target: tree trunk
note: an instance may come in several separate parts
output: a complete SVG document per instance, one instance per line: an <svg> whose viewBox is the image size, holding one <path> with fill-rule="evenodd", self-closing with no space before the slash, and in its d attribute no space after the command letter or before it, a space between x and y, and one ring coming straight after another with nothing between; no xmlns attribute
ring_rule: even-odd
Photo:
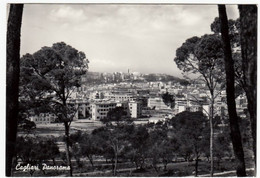
<svg viewBox="0 0 260 178"><path fill-rule="evenodd" d="M117 169L118 155L118 145L116 145L115 158L114 171L114 175L115 177L117 173Z"/></svg>
<svg viewBox="0 0 260 178"><path fill-rule="evenodd" d="M253 146L255 166L255 175L256 173L256 122L256 118L257 86L257 5L239 5L240 19L241 33L240 35L241 39L242 65L242 69L244 74L245 90L248 102L248 109L250 116L251 126L251 130L253 141Z"/></svg>
<svg viewBox="0 0 260 178"><path fill-rule="evenodd" d="M213 177L214 171L214 163L213 148L214 144L213 146L214 138L214 129L213 125L214 111L214 91L211 91L211 103L210 118L209 116L210 120L210 157L211 163L210 176Z"/></svg>
<svg viewBox="0 0 260 178"><path fill-rule="evenodd" d="M198 161L199 161L197 156L196 155L195 164L195 177L199 176L198 175Z"/></svg>
<svg viewBox="0 0 260 178"><path fill-rule="evenodd" d="M164 171L166 171L167 170L167 164L168 164L167 160L164 161ZM166 158L167 159L167 158Z"/></svg>
<svg viewBox="0 0 260 178"><path fill-rule="evenodd" d="M114 175L114 169L115 165L114 167L115 162L113 157L111 160L112 167L112 171Z"/></svg>
<svg viewBox="0 0 260 178"><path fill-rule="evenodd" d="M94 170L94 165L92 156L88 155L87 156L92 166L93 172Z"/></svg>
<svg viewBox="0 0 260 178"><path fill-rule="evenodd" d="M225 5L219 5L218 8L221 27L221 31L224 48L224 58L225 62L226 78L226 87L227 101L229 118L231 134L231 138L233 146L234 152L237 162L237 176L246 176L245 166L244 155L242 144L241 136L238 122L238 118L236 110L235 96L234 77L234 62L232 58L232 56L230 42L228 31L228 24Z"/></svg>
<svg viewBox="0 0 260 178"><path fill-rule="evenodd" d="M136 167L136 170L138 170L138 160L136 159L134 159L134 163Z"/></svg>
<svg viewBox="0 0 260 178"><path fill-rule="evenodd" d="M55 158L52 158L53 164L54 165L56 165Z"/></svg>
<svg viewBox="0 0 260 178"><path fill-rule="evenodd" d="M18 100L19 84L20 62L20 41L21 27L23 8L23 4L11 4L9 13L7 31L7 65L6 88L6 176L12 176L12 162L15 152L16 139L17 131L17 125L18 107L19 105Z"/></svg>
<svg viewBox="0 0 260 178"><path fill-rule="evenodd" d="M65 142L66 146L65 144L66 150L65 148L66 152L67 166L68 166L70 167L69 176L72 177L72 169L71 158L69 146L69 141L70 143L69 136L69 125L67 121L64 121L65 131Z"/></svg>
<svg viewBox="0 0 260 178"><path fill-rule="evenodd" d="M78 168L82 167L82 166L81 162L80 157L77 156L75 157Z"/></svg>
<svg viewBox="0 0 260 178"><path fill-rule="evenodd" d="M141 156L141 158L140 169L145 169L143 168L144 164L144 160L145 162L144 156Z"/></svg>

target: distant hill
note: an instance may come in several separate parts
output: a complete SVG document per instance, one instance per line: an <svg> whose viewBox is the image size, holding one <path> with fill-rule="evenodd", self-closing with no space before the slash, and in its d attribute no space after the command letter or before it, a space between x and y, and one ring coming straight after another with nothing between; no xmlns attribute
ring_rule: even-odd
<svg viewBox="0 0 260 178"><path fill-rule="evenodd" d="M181 79L177 77L171 75L165 74L144 74L143 77L144 79L145 77L146 81L156 81L171 82L169 81L176 82L188 82L187 80L183 79Z"/></svg>
<svg viewBox="0 0 260 178"><path fill-rule="evenodd" d="M105 73L88 71L86 75L82 77L82 82L85 84L92 84L111 83L116 83L125 81L130 82L153 82L157 81L168 82L172 82L176 83L178 82L183 85L188 85L189 83L187 80L176 77L171 75L165 74L153 74L155 73L149 74L140 74L137 76L130 73L121 73L117 72L113 73Z"/></svg>

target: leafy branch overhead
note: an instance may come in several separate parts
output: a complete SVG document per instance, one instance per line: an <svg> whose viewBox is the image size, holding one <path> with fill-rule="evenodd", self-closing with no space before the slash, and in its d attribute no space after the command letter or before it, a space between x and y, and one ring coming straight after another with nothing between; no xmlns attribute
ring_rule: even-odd
<svg viewBox="0 0 260 178"><path fill-rule="evenodd" d="M218 35L205 35L200 38L198 37L193 37L186 40L176 51L176 56L174 59L175 63L177 64L178 68L186 72L201 74L207 82L208 84L213 78L217 79L221 79L222 75L219 75L219 72L223 72L223 53L222 44L221 40Z"/></svg>
<svg viewBox="0 0 260 178"><path fill-rule="evenodd" d="M22 97L27 98L35 99L42 102L48 100L55 105L62 104L69 99L71 93L75 87L79 87L80 85L81 76L87 72L88 66L88 61L84 53L79 51L63 42L58 43L54 43L52 47L43 47L38 51L32 54L25 54L21 59L21 77L20 82L22 91Z"/></svg>
<svg viewBox="0 0 260 178"><path fill-rule="evenodd" d="M44 47L32 54L26 54L21 59L20 100L25 103L29 102L31 106L29 114L37 115L36 109L41 111L39 112L51 113L56 114L58 121L59 121L64 123L65 131L66 154L67 164L70 168L70 176L72 176L72 167L70 153L69 149L70 125L76 113L77 109L74 105L69 102L70 96L74 90L76 88L81 86L81 76L87 72L88 66L88 61L84 53L79 51L63 42L52 44L52 47Z"/></svg>

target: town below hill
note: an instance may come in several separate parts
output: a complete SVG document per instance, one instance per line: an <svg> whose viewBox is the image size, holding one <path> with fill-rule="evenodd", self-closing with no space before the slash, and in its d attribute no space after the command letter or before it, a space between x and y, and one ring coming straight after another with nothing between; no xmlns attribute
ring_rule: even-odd
<svg viewBox="0 0 260 178"><path fill-rule="evenodd" d="M143 74L138 72L134 72L130 73L129 70L127 73L121 72L108 73L104 72L105 73L97 72L93 72L89 71L86 75L82 76L82 83L91 85L92 84L110 83L129 82L142 82L140 81L147 82L161 81L164 82L179 82L184 85L190 84L189 83L187 80L176 77L171 75L165 74L157 74L153 73L149 74Z"/></svg>

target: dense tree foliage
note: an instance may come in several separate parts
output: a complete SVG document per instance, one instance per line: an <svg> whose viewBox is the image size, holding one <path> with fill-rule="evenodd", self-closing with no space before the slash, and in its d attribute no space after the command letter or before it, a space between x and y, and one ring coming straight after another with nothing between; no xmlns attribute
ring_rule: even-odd
<svg viewBox="0 0 260 178"><path fill-rule="evenodd" d="M210 102L210 111L208 114L210 121L210 144L211 166L211 176L213 176L214 169L213 150L213 138L214 132L213 123L215 103L215 99L218 94L216 92L216 88L221 85L225 76L223 73L223 67L221 67L223 64L223 55L222 42L219 35L214 34L210 35L205 35L201 37L193 37L186 40L176 51L176 56L174 60L178 67L178 68L187 73L194 73L201 76L200 77L205 83L207 87L210 92L210 97L208 98Z"/></svg>
<svg viewBox="0 0 260 178"><path fill-rule="evenodd" d="M234 64L235 86L236 97L237 96L238 96L244 88L245 86L244 74L242 68L242 60L241 49L240 34L241 30L240 25L240 20L239 18L235 20L229 19L228 20L228 33L231 49L233 62ZM221 35L220 17L216 17L214 21L211 25L211 31L215 33L216 34Z"/></svg>
<svg viewBox="0 0 260 178"><path fill-rule="evenodd" d="M137 170L138 168L141 170L144 168L145 160L147 156L147 152L149 144L148 137L149 139L149 135L148 130L145 126L136 126L131 136L130 137L130 146L131 150L128 154L128 157L130 157L131 161L135 163Z"/></svg>
<svg viewBox="0 0 260 178"><path fill-rule="evenodd" d="M239 5L240 19L240 26L241 30L240 35L241 44L242 62L242 70L244 74L244 79L245 85L244 90L245 90L248 102L248 111L250 115L251 129L252 136L253 140L253 145L255 164L255 169L256 167L256 126L257 124L256 119L256 115L257 107L256 109L257 99L256 101L257 95L257 16L258 18L257 9L257 5Z"/></svg>
<svg viewBox="0 0 260 178"><path fill-rule="evenodd" d="M65 129L67 164L71 167L70 176L72 176L72 167L70 159L69 142L69 132L70 124L76 112L76 108L68 102L71 94L75 88L80 86L81 76L85 74L88 68L88 61L84 53L79 51L63 42L56 43L51 47L43 47L38 51L32 54L25 54L21 59L21 78L20 82L21 86L21 100L29 101L33 101L32 105L33 115L38 113L35 111L54 113L57 117L59 121L64 123Z"/></svg>
<svg viewBox="0 0 260 178"><path fill-rule="evenodd" d="M17 140L16 151L16 155L17 159L21 159L22 160L22 164L27 165L27 164L34 165L39 165L39 168L42 169L42 164L51 159L53 160L53 165L55 165L55 160L59 155L59 149L57 145L54 140L55 139L50 138L34 137L18 137ZM35 170L30 170L30 174L32 175L33 174ZM44 170L42 170L44 174L45 174Z"/></svg>
<svg viewBox="0 0 260 178"><path fill-rule="evenodd" d="M102 149L98 146L102 146L97 143L101 140L93 135L83 132L79 131L70 135L70 145L72 148L72 153L78 165L78 167L82 167L83 166L80 160L82 156L84 158L86 157L89 161L91 165L93 170L94 170L94 161L93 156L96 155L100 155Z"/></svg>
<svg viewBox="0 0 260 178"><path fill-rule="evenodd" d="M82 170L103 170L108 169L111 165L113 175L122 175L118 173L123 165L128 165L131 169L135 167L135 172L145 172L153 169L155 174L159 176L164 172L172 176L172 166L178 166L180 158L184 158L187 162L179 163L182 164L194 165L195 175L199 173L199 160L208 158L209 152L209 120L200 112L191 112L185 111L177 115L171 119L164 122L150 123L142 125L136 125L131 122L108 122L104 126L96 128L90 133L83 131L77 131L70 135L69 143L71 154L75 160L74 165L77 165L77 169ZM66 164L66 154L58 151L56 142L52 139L44 139L37 137L35 138L29 137L19 138L17 156L24 164L29 163L33 165L52 160L55 166L55 159L60 158L65 161L63 164ZM230 140L228 136L227 126L223 128L218 128L218 132L215 135L214 143L216 148L215 151L215 159L220 170L225 165L220 162L226 157L232 158L232 153L230 150ZM65 137L62 141L66 141ZM43 155L38 153L45 153Z"/></svg>
<svg viewBox="0 0 260 178"><path fill-rule="evenodd" d="M117 107L111 110L107 113L107 118L103 120L106 121L117 121L117 122L125 120L127 117L127 113L124 109L123 107Z"/></svg>
<svg viewBox="0 0 260 178"><path fill-rule="evenodd" d="M21 131L25 131L24 132L29 134L30 133L36 128L36 124L32 121L25 119L21 120L19 120L18 125L18 129L20 129Z"/></svg>
<svg viewBox="0 0 260 178"><path fill-rule="evenodd" d="M209 150L209 125L208 120L206 116L204 116L202 112L190 112L186 111L176 115L176 116L169 121L172 128L173 126L172 131L174 134L175 139L179 142L180 146L179 151L186 156L186 154L193 157L195 160L195 176L197 176L198 172L198 164L200 156L207 150Z"/></svg>
<svg viewBox="0 0 260 178"><path fill-rule="evenodd" d="M174 96L170 94L167 92L163 94L162 93L162 98L164 103L168 106L169 106L173 109L175 106L175 101Z"/></svg>
<svg viewBox="0 0 260 178"><path fill-rule="evenodd" d="M231 141L229 136L228 135L227 136L228 132L223 132L218 134L214 141L215 149L215 156L217 159L217 166L220 170L221 168L220 164L223 158L231 158L233 156L232 151L231 144L230 146Z"/></svg>
<svg viewBox="0 0 260 178"><path fill-rule="evenodd" d="M112 155L110 155L113 162L113 166L112 164L113 169L113 173L114 177L117 173L117 169L119 156L120 157L122 157L122 154L126 148L128 141L127 139L130 134L131 136L131 133L133 129L133 125L124 124L120 123L115 124L117 125L107 124L106 126L93 131L93 135L98 136L99 138L100 144L102 144L105 149L104 151L108 151L108 153L111 153L112 150Z"/></svg>
<svg viewBox="0 0 260 178"><path fill-rule="evenodd" d="M164 123L160 123L155 125L154 129L149 132L149 144L148 155L151 160L153 168L154 168L157 173L158 169L157 164L162 163L163 163L164 167L164 172L165 170L166 172L168 163L171 163L174 157L177 153L179 149L179 144L178 144L176 139L174 138L170 138L168 135L168 129L167 129L165 124Z"/></svg>

